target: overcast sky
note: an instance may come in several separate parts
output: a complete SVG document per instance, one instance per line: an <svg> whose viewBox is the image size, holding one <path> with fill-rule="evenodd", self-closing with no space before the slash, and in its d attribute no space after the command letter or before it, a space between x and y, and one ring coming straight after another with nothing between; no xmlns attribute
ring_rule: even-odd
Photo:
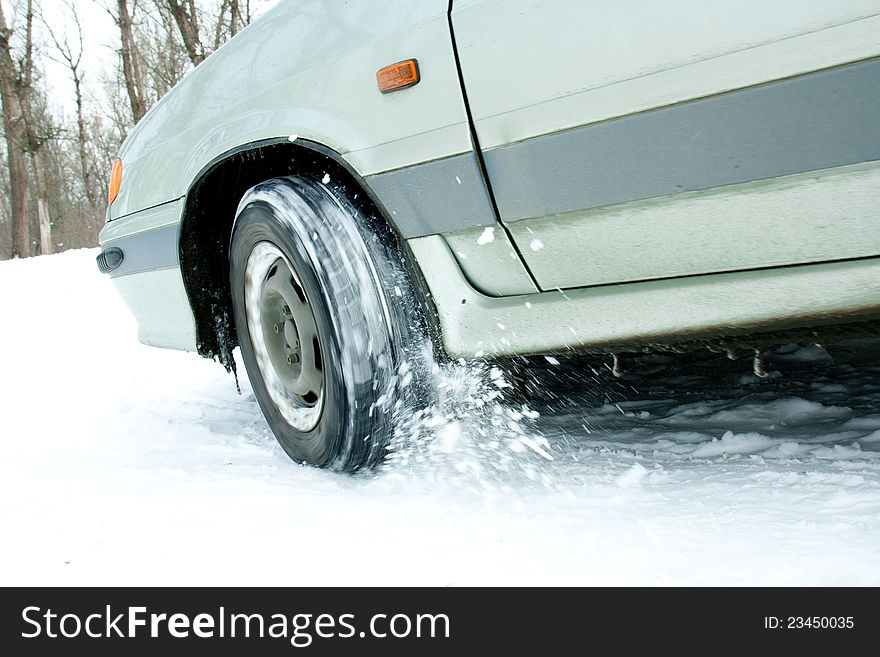
<svg viewBox="0 0 880 657"><path fill-rule="evenodd" d="M82 24L84 41L83 66L85 73L85 84L92 94L99 94L101 89L100 80L113 69L115 54L114 49L118 48L114 22L106 11L94 0L75 0L77 13ZM47 82L59 101L64 101L65 108L69 111L73 109L73 86L69 72L65 65L52 61L49 57L58 57L52 46L45 44L45 73ZM44 16L55 32L63 34L66 30L73 44L77 35L68 12L60 0L43 0L42 4Z"/></svg>
<svg viewBox="0 0 880 657"><path fill-rule="evenodd" d="M84 44L83 63L86 90L93 100L102 98L102 80L111 76L116 63L118 40L115 24L106 10L102 8L103 4L116 4L111 0L73 0L83 28ZM65 65L51 61L48 56L58 56L47 43L45 47L45 73L47 83L66 112L74 112L73 87L69 72ZM66 30L75 44L76 30L62 0L42 0L41 4L46 21L52 26L54 31L62 33ZM258 15L280 0L251 0L252 10Z"/></svg>

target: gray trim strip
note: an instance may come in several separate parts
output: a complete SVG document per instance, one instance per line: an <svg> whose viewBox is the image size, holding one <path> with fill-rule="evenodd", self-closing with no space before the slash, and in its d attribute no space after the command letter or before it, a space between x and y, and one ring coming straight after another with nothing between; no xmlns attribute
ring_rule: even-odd
<svg viewBox="0 0 880 657"><path fill-rule="evenodd" d="M513 221L775 177L880 159L880 59L873 59L586 126L485 151L484 159L502 220Z"/></svg>
<svg viewBox="0 0 880 657"><path fill-rule="evenodd" d="M495 214L475 156L472 152L370 176L366 180L372 191L389 213L390 218L405 239L475 227L492 225L496 224Z"/></svg>
<svg viewBox="0 0 880 657"><path fill-rule="evenodd" d="M107 219L107 223L122 220L128 217L149 211L160 209L167 205L178 202L186 196L181 196L176 198L149 206L138 210L131 211L125 214ZM112 210L112 204L107 210Z"/></svg>
<svg viewBox="0 0 880 657"><path fill-rule="evenodd" d="M123 263L109 274L112 278L151 270L175 267L179 267L179 255L178 251L180 223L175 223L170 225L132 234L124 237L108 241L102 244L102 251L115 247L122 249L124 256Z"/></svg>

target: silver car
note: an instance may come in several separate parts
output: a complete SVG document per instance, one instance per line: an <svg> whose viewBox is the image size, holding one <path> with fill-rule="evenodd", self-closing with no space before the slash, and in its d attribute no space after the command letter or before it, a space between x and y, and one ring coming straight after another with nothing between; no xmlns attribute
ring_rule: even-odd
<svg viewBox="0 0 880 657"><path fill-rule="evenodd" d="M286 0L231 40L160 101L128 136L114 169L99 266L108 272L138 320L140 339L150 345L190 350L234 368L233 349L238 345L257 399L280 445L295 459L348 472L380 462L400 408L427 398L425 344L445 357L472 359L514 355L760 345L768 341L872 330L880 309L880 0L805 3L800 0L616 0L395 0L383 1Z"/></svg>

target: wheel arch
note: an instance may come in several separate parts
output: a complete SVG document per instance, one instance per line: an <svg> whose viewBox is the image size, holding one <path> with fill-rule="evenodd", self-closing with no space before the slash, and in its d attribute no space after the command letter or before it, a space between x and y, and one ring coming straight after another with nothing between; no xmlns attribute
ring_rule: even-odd
<svg viewBox="0 0 880 657"><path fill-rule="evenodd" d="M321 144L303 139L276 138L246 144L226 152L205 166L187 191L181 222L179 246L180 268L195 323L198 353L204 357L218 360L229 372L235 369L232 353L238 342L235 325L232 317L229 278L229 244L237 207L246 191L259 183L272 178L295 174L320 179L328 174L334 186L369 217L374 218L397 243L406 260L427 319L429 333L435 345L439 344L439 324L418 264L382 204L363 179L338 153Z"/></svg>

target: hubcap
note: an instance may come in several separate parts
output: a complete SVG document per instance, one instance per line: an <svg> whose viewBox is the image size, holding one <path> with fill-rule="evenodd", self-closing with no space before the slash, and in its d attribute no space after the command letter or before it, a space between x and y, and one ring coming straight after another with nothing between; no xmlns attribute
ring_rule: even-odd
<svg viewBox="0 0 880 657"><path fill-rule="evenodd" d="M317 425L323 406L324 388L323 353L312 306L295 272L279 249L270 242L259 242L252 250L247 262L245 274L245 305L249 332L258 366L270 397L287 422L299 431L310 431Z"/></svg>

